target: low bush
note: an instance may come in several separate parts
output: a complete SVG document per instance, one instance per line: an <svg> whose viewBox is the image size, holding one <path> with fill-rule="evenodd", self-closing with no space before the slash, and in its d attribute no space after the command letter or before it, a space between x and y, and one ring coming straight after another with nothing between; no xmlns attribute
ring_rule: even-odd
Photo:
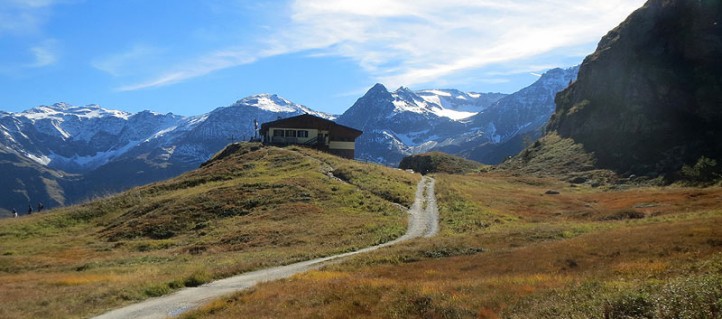
<svg viewBox="0 0 722 319"><path fill-rule="evenodd" d="M681 172L683 179L694 184L703 185L712 184L722 178L722 166L718 165L717 161L708 157L702 156L698 160L693 166L686 165L682 167Z"/></svg>
<svg viewBox="0 0 722 319"><path fill-rule="evenodd" d="M187 287L197 287L206 283L211 282L212 278L209 273L203 270L199 270L194 272L189 276L185 279L184 284Z"/></svg>

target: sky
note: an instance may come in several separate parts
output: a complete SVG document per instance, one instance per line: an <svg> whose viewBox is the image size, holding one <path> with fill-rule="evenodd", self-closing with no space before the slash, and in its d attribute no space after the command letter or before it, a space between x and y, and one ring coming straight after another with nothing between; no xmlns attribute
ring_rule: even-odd
<svg viewBox="0 0 722 319"><path fill-rule="evenodd" d="M346 110L375 83L381 83L391 90L404 86L414 89L453 88L464 91L512 93L534 82L543 72L556 67L570 67L578 64L595 49L600 38L644 4L642 0L270 0L0 0L0 111L16 112L61 101L75 105L98 104L106 108L135 112L146 110L184 115L199 115L254 94L273 93L316 110L337 114Z"/></svg>

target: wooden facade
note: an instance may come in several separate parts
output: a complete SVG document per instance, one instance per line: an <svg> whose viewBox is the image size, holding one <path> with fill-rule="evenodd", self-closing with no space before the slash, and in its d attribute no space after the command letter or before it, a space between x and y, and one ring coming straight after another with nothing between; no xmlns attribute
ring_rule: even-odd
<svg viewBox="0 0 722 319"><path fill-rule="evenodd" d="M276 145L303 145L315 148L349 159L354 159L355 155L355 139L361 135L362 131L338 124L330 120L307 114L297 116L261 124L260 134L265 144Z"/></svg>

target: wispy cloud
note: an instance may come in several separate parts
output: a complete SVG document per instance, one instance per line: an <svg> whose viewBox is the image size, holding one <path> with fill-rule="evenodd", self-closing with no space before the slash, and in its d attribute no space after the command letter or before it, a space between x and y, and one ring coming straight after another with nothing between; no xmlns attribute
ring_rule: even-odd
<svg viewBox="0 0 722 319"><path fill-rule="evenodd" d="M367 72L369 76L392 87L403 85L411 86L421 84L443 82L443 78L476 69L490 68L499 65L511 65L528 73L540 71L532 68L532 64L540 64L532 58L558 51L579 53L579 46L595 43L603 35L618 24L635 9L641 6L646 0L575 0L511 0L502 2L495 0L363 0L296 0L291 3L288 17L278 19L281 23L262 41L241 44L243 49L224 49L202 55L171 67L161 74L149 80L119 88L126 91L173 84L220 70L254 62L267 57L313 50L315 56L336 56L351 59ZM515 65L528 62L529 66Z"/></svg>
<svg viewBox="0 0 722 319"><path fill-rule="evenodd" d="M56 63L58 59L57 54L57 41L53 40L46 40L40 44L30 48L30 51L34 59L32 63L26 65L27 67L38 68L47 66L52 65Z"/></svg>
<svg viewBox="0 0 722 319"><path fill-rule="evenodd" d="M157 58L164 50L150 45L142 44L135 44L129 49L125 51L94 59L90 63L93 67L99 70L115 76L121 76L126 75L142 67L142 64L147 64L147 61Z"/></svg>
<svg viewBox="0 0 722 319"><path fill-rule="evenodd" d="M250 52L244 49L231 49L218 51L202 56L190 62L183 63L175 66L171 71L164 72L159 76L147 81L142 82L135 84L119 87L117 91L133 91L148 88L170 85L189 79L194 78L231 67L252 63L262 58L275 55L269 51L265 53L261 52Z"/></svg>
<svg viewBox="0 0 722 319"><path fill-rule="evenodd" d="M449 0L445 1L419 0L411 2L402 0L336 1L331 5L322 0L301 0L294 2L294 28L285 35L284 42L317 43L328 48L329 53L353 59L380 81L392 86L428 83L452 74L471 69L511 63L557 50L595 42L604 34L619 23L631 12L643 4L644 0L611 0L607 1L579 0L573 2L557 0L517 0L504 2L483 0Z"/></svg>
<svg viewBox="0 0 722 319"><path fill-rule="evenodd" d="M24 34L37 32L43 24L48 18L50 8L54 5L61 3L65 3L71 0L2 0L0 3L0 37L4 34Z"/></svg>

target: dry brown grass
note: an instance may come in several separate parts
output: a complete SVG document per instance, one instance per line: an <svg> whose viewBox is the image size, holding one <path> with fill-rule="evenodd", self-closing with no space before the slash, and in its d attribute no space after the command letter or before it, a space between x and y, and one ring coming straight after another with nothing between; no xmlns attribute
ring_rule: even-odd
<svg viewBox="0 0 722 319"><path fill-rule="evenodd" d="M207 309L188 315L194 318L466 318L582 318L627 315L639 306L661 318L682 318L713 315L717 298L722 298L720 275L722 271L722 188L640 188L618 191L607 191L586 187L574 187L554 180L496 174L469 176L437 175L437 190L443 222L441 236L355 258L351 261L282 281L264 284L249 292L239 294L215 305L211 312ZM624 211L640 212L645 218L604 218L610 216L625 216ZM698 308L692 315L664 310L670 308ZM690 300L693 290L703 297ZM558 195L545 194L550 189L560 191ZM689 299L685 307L677 299Z"/></svg>
<svg viewBox="0 0 722 319"><path fill-rule="evenodd" d="M387 191L381 186L373 192L366 190L367 185L351 179L348 183L329 177L314 152L251 146L233 152L201 169L171 180L135 189L120 195L78 206L16 219L5 219L0 225L0 303L0 318L61 318L84 317L150 297L168 293L176 289L251 270L295 262L343 252L394 239L405 231L406 213L379 195ZM345 161L329 156L329 161L361 170L388 185L399 200L413 196L419 176L379 166Z"/></svg>

